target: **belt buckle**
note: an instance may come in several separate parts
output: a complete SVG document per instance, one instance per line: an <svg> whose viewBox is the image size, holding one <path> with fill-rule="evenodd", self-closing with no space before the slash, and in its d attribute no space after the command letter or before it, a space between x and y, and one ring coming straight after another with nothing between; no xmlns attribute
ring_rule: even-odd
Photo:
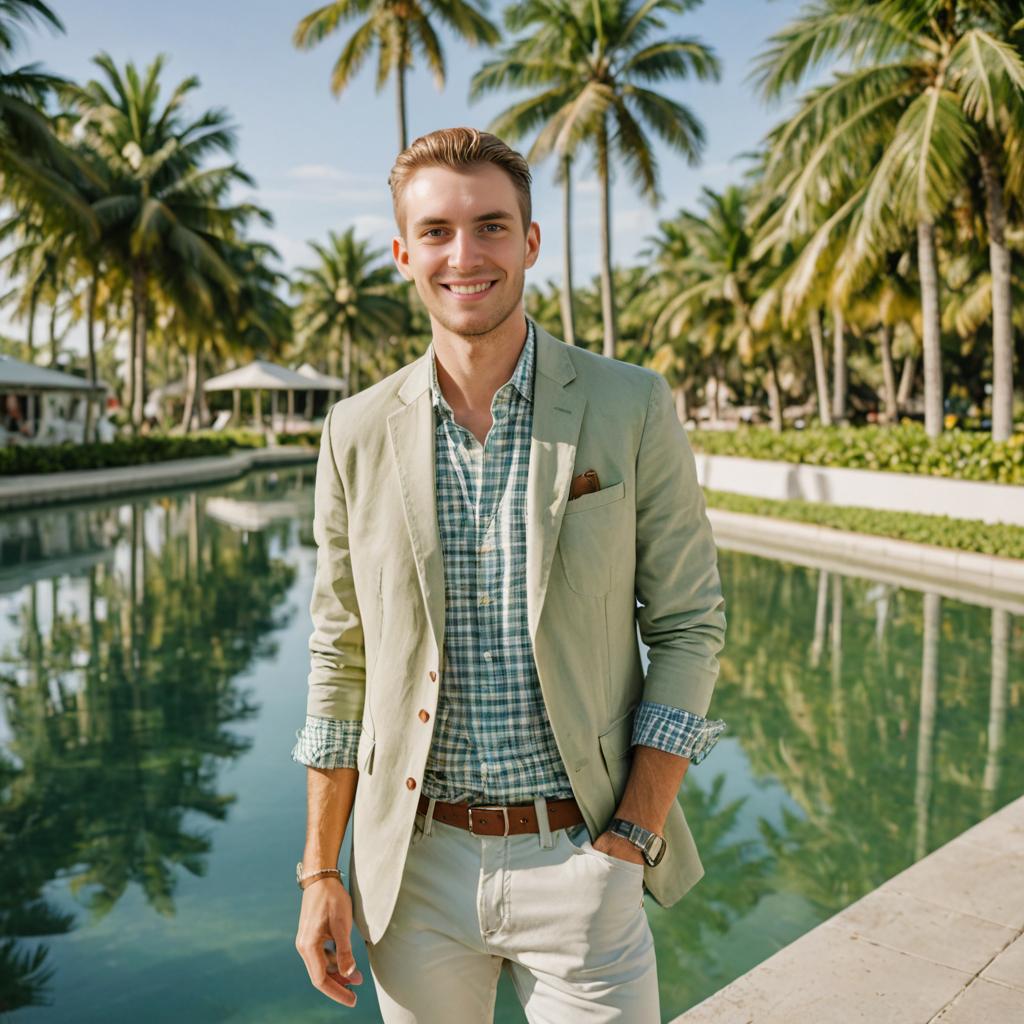
<svg viewBox="0 0 1024 1024"><path fill-rule="evenodd" d="M507 807L494 805L480 805L478 806L470 806L468 810L469 820L469 830L474 834L479 834L474 832L473 821L473 817L474 811L479 812L501 812L504 822L504 830L502 834L506 838L510 833L510 825Z"/></svg>

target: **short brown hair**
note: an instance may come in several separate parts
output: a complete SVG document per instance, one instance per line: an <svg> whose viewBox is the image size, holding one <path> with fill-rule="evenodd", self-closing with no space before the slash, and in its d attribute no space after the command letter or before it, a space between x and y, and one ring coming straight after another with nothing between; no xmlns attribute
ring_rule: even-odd
<svg viewBox="0 0 1024 1024"><path fill-rule="evenodd" d="M527 160L497 136L468 127L455 127L435 131L417 138L398 156L388 178L392 196L395 219L400 231L404 230L399 212L402 196L408 180L417 170L432 166L441 166L456 170L464 170L480 164L491 163L509 174L517 193L525 230L532 221L531 176Z"/></svg>

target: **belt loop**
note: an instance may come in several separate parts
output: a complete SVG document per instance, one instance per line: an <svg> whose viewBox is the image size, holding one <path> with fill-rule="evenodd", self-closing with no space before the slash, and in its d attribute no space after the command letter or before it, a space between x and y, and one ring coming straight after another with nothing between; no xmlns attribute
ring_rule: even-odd
<svg viewBox="0 0 1024 1024"><path fill-rule="evenodd" d="M435 798L429 798L428 807L425 816L423 826L423 833L424 837L429 837L432 833L432 828L435 804L437 802Z"/></svg>
<svg viewBox="0 0 1024 1024"><path fill-rule="evenodd" d="M545 798L541 797L535 797L534 804L538 826L540 846L544 849L553 849L554 843L551 832L547 809L547 802Z"/></svg>

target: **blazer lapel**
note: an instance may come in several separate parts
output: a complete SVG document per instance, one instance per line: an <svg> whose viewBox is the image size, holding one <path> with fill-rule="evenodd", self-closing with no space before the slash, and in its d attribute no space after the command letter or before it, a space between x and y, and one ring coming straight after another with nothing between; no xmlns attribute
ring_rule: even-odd
<svg viewBox="0 0 1024 1024"><path fill-rule="evenodd" d="M405 519L429 622L439 653L443 650L445 599L443 563L437 518L434 467L435 430L429 387L429 351L413 367L397 396L405 405L386 417L401 490Z"/></svg>
<svg viewBox="0 0 1024 1024"><path fill-rule="evenodd" d="M565 346L537 325L536 336L536 359L533 401L532 433L527 488L527 598L528 622L531 638L535 637L547 589L551 566L570 486L586 398L579 390L565 388L577 375Z"/></svg>

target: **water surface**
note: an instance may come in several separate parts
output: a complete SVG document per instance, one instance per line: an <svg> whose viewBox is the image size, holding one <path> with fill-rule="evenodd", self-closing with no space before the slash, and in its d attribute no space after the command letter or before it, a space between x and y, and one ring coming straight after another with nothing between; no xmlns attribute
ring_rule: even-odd
<svg viewBox="0 0 1024 1024"><path fill-rule="evenodd" d="M304 841L304 770L287 756L304 713L310 592L315 556L311 535L312 467L258 473L216 488L0 517L0 1004L18 1024L115 1021L175 1022L378 1021L364 948L356 953L367 979L354 1012L338 1007L312 989L293 945L299 898L292 875ZM978 604L725 549L720 556L730 630L711 712L730 726L707 760L689 770L680 793L707 875L668 911L646 901L657 945L664 1020L669 1020L916 860L1024 792L1024 625L997 601ZM502 1024L524 1020L509 985L502 981L497 1018Z"/></svg>

